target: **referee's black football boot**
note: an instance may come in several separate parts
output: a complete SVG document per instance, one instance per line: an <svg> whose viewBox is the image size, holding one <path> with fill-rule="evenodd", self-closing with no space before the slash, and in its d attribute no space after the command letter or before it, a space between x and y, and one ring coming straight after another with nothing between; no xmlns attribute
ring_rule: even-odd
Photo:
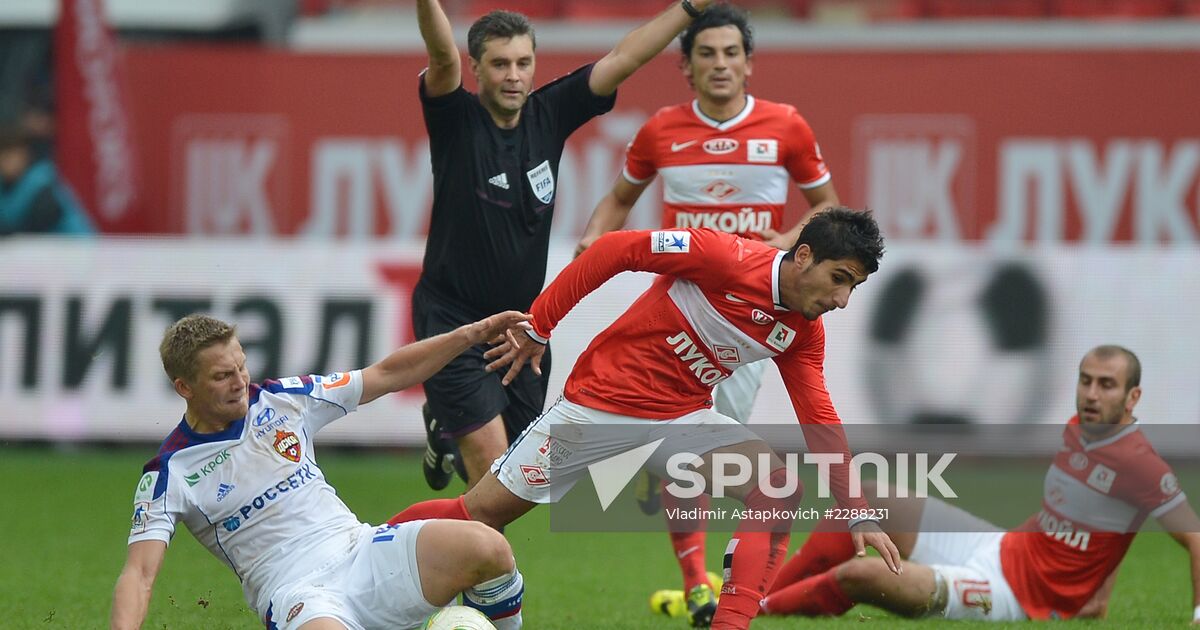
<svg viewBox="0 0 1200 630"><path fill-rule="evenodd" d="M426 448L423 460L422 467L425 479L430 488L437 492L446 488L455 472L455 460L453 440L440 436L437 421L433 416L427 401L422 407L423 422L426 433Z"/></svg>

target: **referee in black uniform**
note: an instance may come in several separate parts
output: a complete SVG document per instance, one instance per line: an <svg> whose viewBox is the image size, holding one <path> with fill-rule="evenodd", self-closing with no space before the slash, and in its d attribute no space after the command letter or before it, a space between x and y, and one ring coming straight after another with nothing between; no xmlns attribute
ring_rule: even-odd
<svg viewBox="0 0 1200 630"><path fill-rule="evenodd" d="M419 92L430 142L434 183L432 217L421 277L413 296L413 325L417 339L428 338L502 310L527 310L544 285L559 161L568 135L591 119L612 109L617 85L659 52L713 0L681 0L623 38L612 51L600 59L533 91L535 33L525 15L496 10L475 21L468 33L470 65L480 91L476 95L463 88L461 62L449 21L437 0L417 0L418 20L430 63L420 77ZM483 346L464 353L424 384L428 400L424 410L428 444L424 465L425 478L436 491L449 484L451 452L456 443L469 488L479 481L510 443L543 409L550 365L548 348L539 371L526 370L506 388L498 375L484 372Z"/></svg>

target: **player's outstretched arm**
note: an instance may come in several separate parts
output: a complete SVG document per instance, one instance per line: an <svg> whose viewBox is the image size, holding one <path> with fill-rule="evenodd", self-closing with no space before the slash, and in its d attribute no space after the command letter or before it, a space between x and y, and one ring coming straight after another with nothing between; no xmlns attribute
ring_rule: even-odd
<svg viewBox="0 0 1200 630"><path fill-rule="evenodd" d="M692 19L685 10L681 2L677 2L645 24L625 35L616 47L594 65L589 78L589 86L594 95L607 96L615 92L619 84L666 47L676 35L683 31ZM692 0L690 4L699 12L711 5L713 0Z"/></svg>
<svg viewBox="0 0 1200 630"><path fill-rule="evenodd" d="M630 182L623 174L619 174L610 192L603 197L595 208L575 251L575 256L579 255L604 234L624 227L632 208L650 183L649 181L639 184Z"/></svg>
<svg viewBox="0 0 1200 630"><path fill-rule="evenodd" d="M429 64L423 76L426 93L430 98L453 92L461 83L461 58L453 38L453 32L449 21L438 0L417 0L417 14L419 29L429 57Z"/></svg>
<svg viewBox="0 0 1200 630"><path fill-rule="evenodd" d="M516 311L507 311L458 328L453 331L425 339L397 349L380 361L362 370L363 390L359 404L366 404L385 394L395 392L423 382L468 348L482 343L499 341L511 329L516 330L530 320L532 316Z"/></svg>
<svg viewBox="0 0 1200 630"><path fill-rule="evenodd" d="M896 575L901 575L903 571L901 564L901 556L898 549L888 535L882 530L877 522L868 520L857 523L851 529L851 534L857 557L866 557L865 547L869 545L877 550L889 569Z"/></svg>
<svg viewBox="0 0 1200 630"><path fill-rule="evenodd" d="M135 629L140 628L146 616L154 582L164 559L167 545L160 541L140 541L129 545L127 559L116 584L110 621L112 630Z"/></svg>
<svg viewBox="0 0 1200 630"><path fill-rule="evenodd" d="M1189 555L1193 590L1193 625L1200 624L1200 519L1186 500L1179 505L1160 516L1158 520L1163 529L1167 532L1188 551Z"/></svg>
<svg viewBox="0 0 1200 630"><path fill-rule="evenodd" d="M840 201L832 182L828 182L820 186L802 191L808 203L810 208L792 228L785 232L781 233L768 229L760 234L766 244L782 250L790 250L797 240L803 228L814 215L825 210L839 205Z"/></svg>

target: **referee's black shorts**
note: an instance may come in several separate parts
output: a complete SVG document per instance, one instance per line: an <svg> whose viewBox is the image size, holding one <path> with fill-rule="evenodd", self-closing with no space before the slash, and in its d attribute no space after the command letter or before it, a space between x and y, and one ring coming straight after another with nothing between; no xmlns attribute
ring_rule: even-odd
<svg viewBox="0 0 1200 630"><path fill-rule="evenodd" d="M475 431L498 415L502 415L509 443L542 413L546 396L551 364L551 352L548 345L540 363L542 376L537 376L527 365L507 388L500 383L505 372L488 373L484 370L488 362L483 356L489 345L477 345L464 352L424 383L427 400L434 418L438 420L443 436L458 437ZM413 295L412 318L415 337L420 340L450 331L479 319L432 296L431 292L418 285Z"/></svg>

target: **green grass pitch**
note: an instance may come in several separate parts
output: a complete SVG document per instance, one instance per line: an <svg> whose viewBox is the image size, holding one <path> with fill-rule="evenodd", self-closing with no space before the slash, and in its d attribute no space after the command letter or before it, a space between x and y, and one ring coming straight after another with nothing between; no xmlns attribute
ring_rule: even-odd
<svg viewBox="0 0 1200 630"><path fill-rule="evenodd" d="M0 516L0 629L106 628L113 584L123 562L134 488L142 464L154 454L154 446L69 450L0 444L0 477L3 481L3 512ZM563 533L550 531L547 510L540 507L507 530L526 580L525 627L535 630L597 628L686 628L686 622L650 614L647 595L657 588L675 588L680 578L663 533ZM243 601L238 579L182 530L169 550L156 586L145 629L190 629L253 628L262 626ZM1191 614L1191 583L1186 553L1165 534L1152 532L1139 536L1121 569L1108 620L1085 625L1149 628L1185 625ZM326 450L319 454L320 463L346 503L366 522L378 523L411 503L435 496L422 482L417 454ZM876 609L861 605L840 619L765 618L755 622L755 629L811 628L852 625L885 628L922 623L896 619ZM718 568L727 533L713 532L708 547L709 567ZM805 535L793 536L793 548Z"/></svg>

